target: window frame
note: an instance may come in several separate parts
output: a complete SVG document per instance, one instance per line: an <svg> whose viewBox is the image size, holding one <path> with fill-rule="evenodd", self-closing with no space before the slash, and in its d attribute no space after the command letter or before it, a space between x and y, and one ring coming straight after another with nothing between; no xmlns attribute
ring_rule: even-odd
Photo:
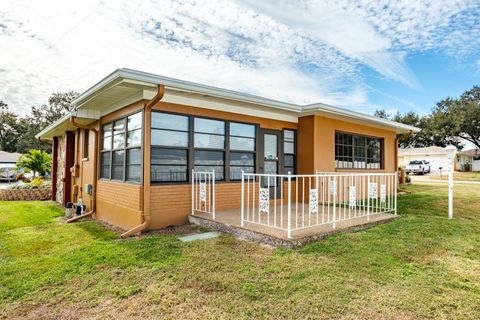
<svg viewBox="0 0 480 320"><path fill-rule="evenodd" d="M99 152L99 164L97 173L99 178L98 180L107 181L119 182L139 185L143 185L144 153L144 141L145 119L143 109L130 112L120 117L101 124L101 131L100 136L101 146ZM140 175L140 180L127 180L127 156L130 149L139 149L141 154ZM141 127L130 131L140 130L141 136L140 145L128 146L128 117L129 117L138 113L141 115ZM116 151L124 151L123 158L123 179L112 179L113 157L113 153ZM114 122L124 120L125 122L125 128L123 133L125 139L123 148L113 148L114 130ZM102 153L110 153L109 174L109 178L101 177L102 163L101 161ZM110 148L105 150L104 147L104 126L111 124L110 135Z"/></svg>
<svg viewBox="0 0 480 320"><path fill-rule="evenodd" d="M355 133L336 130L334 138L334 156L335 170L339 170L366 171L384 170L385 168L384 161L385 163L385 138L376 136ZM351 150L352 166L351 168L347 167L339 167L337 164L337 139L336 141L337 134L341 134L351 136L352 140ZM380 142L379 146L380 150L379 157L380 155L380 168L368 168L368 162L369 158L368 155L369 151L368 144L368 139L374 139ZM365 167L361 168L355 167L355 137L360 137L365 138L365 152L364 156L365 162ZM341 146L347 146L342 143Z"/></svg>

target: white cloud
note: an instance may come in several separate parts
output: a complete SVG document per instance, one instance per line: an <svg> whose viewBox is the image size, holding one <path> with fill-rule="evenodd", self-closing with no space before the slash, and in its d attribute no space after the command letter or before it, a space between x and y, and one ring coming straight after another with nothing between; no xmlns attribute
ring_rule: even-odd
<svg viewBox="0 0 480 320"><path fill-rule="evenodd" d="M215 0L98 2L93 0L79 2L61 1L19 1L3 3L0 9L0 98L19 111L25 111L31 105L45 103L52 91L83 90L118 67L127 67L298 103L322 102L342 106L371 106L368 100L369 90L362 73L365 67L375 70L381 76L413 87L418 86L417 81L405 62L406 55L435 48L448 54L467 55L478 51L479 27L478 16L471 14L475 3L462 3L458 1L436 1L420 3L416 1L339 1L283 1L265 2Z"/></svg>

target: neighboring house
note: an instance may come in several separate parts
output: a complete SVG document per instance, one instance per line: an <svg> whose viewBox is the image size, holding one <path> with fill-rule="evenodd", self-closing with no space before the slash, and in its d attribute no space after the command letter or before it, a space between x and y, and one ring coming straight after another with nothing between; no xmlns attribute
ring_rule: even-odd
<svg viewBox="0 0 480 320"><path fill-rule="evenodd" d="M441 170L448 170L449 162L447 155L446 149L438 146L429 146L431 147L398 149L399 160L398 161L400 166L406 166L410 161L417 160L427 160L430 164L431 172L438 172ZM472 156L465 152L455 152L454 170L459 171L471 171L472 160Z"/></svg>
<svg viewBox="0 0 480 320"><path fill-rule="evenodd" d="M16 164L21 155L22 154L16 153L11 153L3 151L0 151L0 181L8 181L15 180L16 178L17 172L15 168L16 168Z"/></svg>
<svg viewBox="0 0 480 320"><path fill-rule="evenodd" d="M241 172L290 173L341 172L365 172L394 173L397 167L397 140L400 135L420 131L414 127L356 112L323 104L299 105L127 69L118 69L72 101L76 111L62 118L39 133L38 138L53 142L53 196L59 203L76 202L81 197L88 210L95 210L95 218L125 229L140 231L145 228L154 229L185 223L192 206L192 170L215 171L218 182L215 189L217 209L239 208L241 196Z"/></svg>
<svg viewBox="0 0 480 320"><path fill-rule="evenodd" d="M471 171L476 171L480 171L480 149L472 149L466 151L460 152L463 156L468 162L468 164L471 164L470 167ZM469 171L470 171L470 170L466 170Z"/></svg>
<svg viewBox="0 0 480 320"><path fill-rule="evenodd" d="M4 165L16 165L17 162L21 155L22 154L16 153L11 153L4 151L0 151L0 167L2 167Z"/></svg>

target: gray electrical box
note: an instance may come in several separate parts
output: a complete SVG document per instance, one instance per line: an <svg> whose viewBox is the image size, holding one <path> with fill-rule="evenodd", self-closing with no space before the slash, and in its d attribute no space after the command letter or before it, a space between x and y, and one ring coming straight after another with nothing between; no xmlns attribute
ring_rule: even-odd
<svg viewBox="0 0 480 320"><path fill-rule="evenodd" d="M93 185L91 184L85 184L84 189L84 190L87 194L91 196L92 194L93 196Z"/></svg>

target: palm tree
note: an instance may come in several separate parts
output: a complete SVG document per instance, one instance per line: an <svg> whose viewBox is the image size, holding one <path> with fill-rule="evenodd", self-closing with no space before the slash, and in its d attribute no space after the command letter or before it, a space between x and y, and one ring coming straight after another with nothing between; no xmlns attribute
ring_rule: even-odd
<svg viewBox="0 0 480 320"><path fill-rule="evenodd" d="M38 173L42 178L47 173L51 172L52 156L43 150L30 150L29 153L25 154L21 156L17 163L17 168L23 168L27 172L33 172L34 179Z"/></svg>

